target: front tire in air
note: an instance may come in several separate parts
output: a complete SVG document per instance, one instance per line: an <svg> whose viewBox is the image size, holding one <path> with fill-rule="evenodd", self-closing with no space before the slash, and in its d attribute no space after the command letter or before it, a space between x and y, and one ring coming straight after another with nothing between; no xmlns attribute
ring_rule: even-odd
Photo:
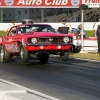
<svg viewBox="0 0 100 100"><path fill-rule="evenodd" d="M69 56L69 51L66 51L62 53L61 56L61 60L65 62L66 61L68 60Z"/></svg>

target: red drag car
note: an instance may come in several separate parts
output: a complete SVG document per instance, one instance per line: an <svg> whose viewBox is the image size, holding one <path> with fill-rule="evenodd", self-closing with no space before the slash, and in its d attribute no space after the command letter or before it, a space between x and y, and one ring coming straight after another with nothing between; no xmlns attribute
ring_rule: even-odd
<svg viewBox="0 0 100 100"><path fill-rule="evenodd" d="M5 63L9 63L11 61L12 57L16 55L16 56L20 56L22 62L27 62L27 61L32 55L36 55L37 59L41 62L47 62L49 58L49 55L52 54L58 55L59 54L62 60L65 61L67 60L69 56L70 48L71 48L73 43L73 39L71 35L65 34L60 34L55 31L53 27L47 24L21 24L11 27L11 28L6 36L2 37L2 39L0 41L0 47L1 45L0 54L0 58L1 62Z"/></svg>

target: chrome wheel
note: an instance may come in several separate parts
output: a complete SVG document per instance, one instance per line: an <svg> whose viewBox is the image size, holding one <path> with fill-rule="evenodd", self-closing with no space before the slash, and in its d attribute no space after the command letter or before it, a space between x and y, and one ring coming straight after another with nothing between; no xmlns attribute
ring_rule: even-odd
<svg viewBox="0 0 100 100"><path fill-rule="evenodd" d="M2 46L1 50L0 51L0 61L3 63L10 63L11 59L11 54Z"/></svg>
<svg viewBox="0 0 100 100"><path fill-rule="evenodd" d="M23 46L21 46L20 53L21 62L24 62L22 63L27 62L28 58L29 58L29 55L28 50L27 52Z"/></svg>
<svg viewBox="0 0 100 100"><path fill-rule="evenodd" d="M1 62L3 62L4 56L4 52L3 47L0 52L0 58Z"/></svg>
<svg viewBox="0 0 100 100"><path fill-rule="evenodd" d="M20 55L22 60L24 57L24 48L21 48Z"/></svg>

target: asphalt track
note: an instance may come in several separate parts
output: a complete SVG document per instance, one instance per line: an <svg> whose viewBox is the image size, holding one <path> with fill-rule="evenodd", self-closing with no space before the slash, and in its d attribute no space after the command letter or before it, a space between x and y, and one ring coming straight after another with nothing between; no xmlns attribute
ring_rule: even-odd
<svg viewBox="0 0 100 100"><path fill-rule="evenodd" d="M0 63L0 78L23 86L39 92L43 93L47 95L52 96L61 100L100 100L100 62L96 62L81 60L71 59L71 58L66 62L62 62L59 57L50 57L49 62L46 64L40 64L38 60L34 59L32 62L30 59L29 63L24 64L20 63L17 59L17 61L5 64L4 63Z"/></svg>

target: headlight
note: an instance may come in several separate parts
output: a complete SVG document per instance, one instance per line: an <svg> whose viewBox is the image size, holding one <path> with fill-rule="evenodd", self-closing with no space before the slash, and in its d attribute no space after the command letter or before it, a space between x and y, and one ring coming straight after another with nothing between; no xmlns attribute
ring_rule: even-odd
<svg viewBox="0 0 100 100"><path fill-rule="evenodd" d="M37 41L37 39L36 38L32 38L31 41L32 43L36 43Z"/></svg>
<svg viewBox="0 0 100 100"><path fill-rule="evenodd" d="M69 38L68 37L64 37L63 40L65 43L69 42Z"/></svg>

